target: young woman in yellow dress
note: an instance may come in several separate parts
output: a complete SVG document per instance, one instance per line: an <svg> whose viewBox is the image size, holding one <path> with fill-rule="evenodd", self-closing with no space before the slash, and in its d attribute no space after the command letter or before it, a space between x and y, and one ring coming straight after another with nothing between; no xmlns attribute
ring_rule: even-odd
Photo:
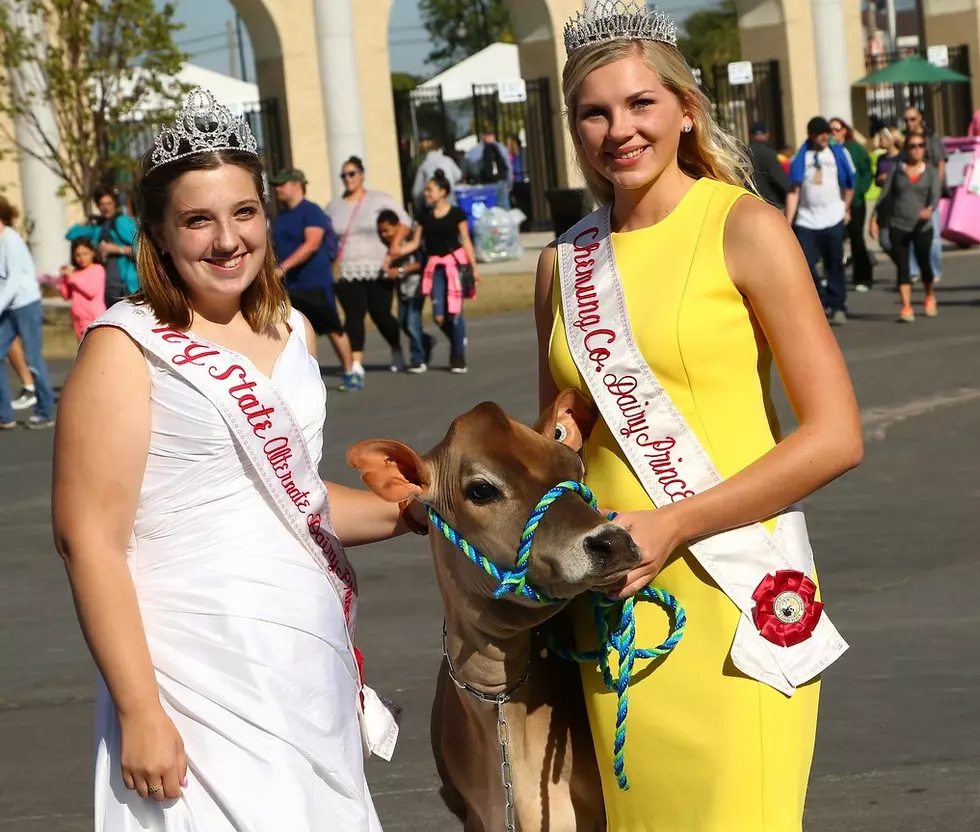
<svg viewBox="0 0 980 832"><path fill-rule="evenodd" d="M643 563L624 580L623 598L652 583L676 595L688 614L686 633L674 652L660 662L638 662L630 685L625 762L630 788L623 790L612 772L617 695L607 690L595 665L583 665L584 688L603 782L609 828L618 832L788 832L800 830L816 729L820 672L847 647L821 610L804 524L795 503L860 463L863 451L858 409L843 357L827 323L800 247L781 213L751 194L751 169L742 148L712 121L710 107L678 49L671 20L641 3L601 1L564 30L568 60L562 75L568 127L585 180L601 209L543 252L537 270L536 307L542 408L564 387L578 387L596 403L601 415L584 451L588 483L601 505L615 511L643 552ZM654 406L668 402L714 474L711 488L695 489L678 452L682 432L656 434ZM636 604L637 646L654 646L665 639L665 613L653 603ZM770 395L770 373L773 356L800 426L783 438ZM743 531L767 542L760 550L721 543ZM579 647L588 647L591 617L584 610L577 623ZM650 488L634 459L644 449L655 481Z"/></svg>

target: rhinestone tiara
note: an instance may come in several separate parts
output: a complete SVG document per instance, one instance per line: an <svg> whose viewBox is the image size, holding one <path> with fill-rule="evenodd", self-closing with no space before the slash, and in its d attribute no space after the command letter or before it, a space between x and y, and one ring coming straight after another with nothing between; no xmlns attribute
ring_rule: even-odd
<svg viewBox="0 0 980 832"><path fill-rule="evenodd" d="M257 142L248 124L243 117L234 115L229 108L218 103L212 92L197 86L188 93L183 106L172 125L166 127L155 137L149 172L162 165L193 154L226 149L239 150L258 155Z"/></svg>
<svg viewBox="0 0 980 832"><path fill-rule="evenodd" d="M578 13L567 21L564 28L564 42L567 56L587 45L620 39L653 41L677 46L677 25L668 15L656 8L650 8L641 0L598 0L591 9Z"/></svg>

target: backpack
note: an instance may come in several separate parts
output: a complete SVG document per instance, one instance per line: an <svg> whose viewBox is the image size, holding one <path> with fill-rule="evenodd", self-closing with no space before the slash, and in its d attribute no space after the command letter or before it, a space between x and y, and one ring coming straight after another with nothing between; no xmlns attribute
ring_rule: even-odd
<svg viewBox="0 0 980 832"><path fill-rule="evenodd" d="M332 222L327 215L327 226L321 246L326 252L331 263L337 260L340 250L340 239L333 227Z"/></svg>
<svg viewBox="0 0 980 832"><path fill-rule="evenodd" d="M340 240L334 229L330 216L325 214L327 223L323 239L319 248L325 251L331 263L336 261L340 251ZM308 209L309 201L304 199L302 220L304 231L307 226Z"/></svg>
<svg viewBox="0 0 980 832"><path fill-rule="evenodd" d="M480 169L480 178L482 183L489 184L507 180L507 164L498 145L494 143L484 143Z"/></svg>

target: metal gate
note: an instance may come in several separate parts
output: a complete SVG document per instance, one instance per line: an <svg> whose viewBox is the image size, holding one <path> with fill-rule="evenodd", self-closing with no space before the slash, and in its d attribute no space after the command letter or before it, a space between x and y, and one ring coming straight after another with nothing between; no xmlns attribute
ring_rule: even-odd
<svg viewBox="0 0 980 832"><path fill-rule="evenodd" d="M515 177L512 201L529 218L523 229L548 229L552 226L546 193L557 186L557 166L548 78L526 80L524 100L514 100L496 84L473 85L471 98L458 101L445 101L440 87L418 87L410 91L393 91L399 151L403 201L407 207L412 204L411 191L415 171L420 161L419 142L422 137L430 137L448 154L454 156L464 170L462 149L470 145L457 142L468 137L468 143L479 142L484 130L492 130L500 142L506 145L514 161Z"/></svg>
<svg viewBox="0 0 980 832"><path fill-rule="evenodd" d="M903 110L913 105L921 110L929 127L939 136L965 136L973 114L972 81L937 85L903 84L888 84L865 87L868 115L883 125L904 128ZM928 56L924 51L913 48L865 55L865 67L868 74L912 55ZM967 44L948 48L949 67L967 76L971 76L969 50Z"/></svg>
<svg viewBox="0 0 980 832"><path fill-rule="evenodd" d="M716 120L728 131L748 145L750 126L755 121L763 121L769 129L772 145L778 148L786 145L786 138L782 110L780 74L778 59L765 62L752 62L752 79L749 83L732 84L729 78L727 63L713 66L710 94L714 104Z"/></svg>
<svg viewBox="0 0 980 832"><path fill-rule="evenodd" d="M415 170L421 161L420 142L423 138L430 138L449 154L453 151L456 139L454 127L447 115L441 87L417 87L411 90L394 90L393 93L402 190L402 201L405 206L411 206L413 202L411 192Z"/></svg>
<svg viewBox="0 0 980 832"><path fill-rule="evenodd" d="M244 116L257 141L259 151L269 176L273 176L286 165L283 142L281 117L278 98L262 99L258 104L245 106Z"/></svg>
<svg viewBox="0 0 980 832"><path fill-rule="evenodd" d="M500 87L495 84L473 86L474 133L478 137L488 130L493 131L499 140L507 145L514 160L515 173L513 195L513 203L529 217L525 227L533 230L546 230L552 228L550 209L546 194L557 186L557 168L549 84L547 77L525 81L526 96L523 101L501 101Z"/></svg>

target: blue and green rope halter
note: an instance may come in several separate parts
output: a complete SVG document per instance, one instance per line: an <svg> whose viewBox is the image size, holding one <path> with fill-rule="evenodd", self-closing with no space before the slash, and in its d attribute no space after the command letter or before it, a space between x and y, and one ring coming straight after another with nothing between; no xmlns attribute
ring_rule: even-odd
<svg viewBox="0 0 980 832"><path fill-rule="evenodd" d="M594 651L579 651L567 649L556 643L550 632L546 632L547 647L562 659L582 663L598 662L606 688L618 696L616 728L614 743L614 770L620 790L629 790L629 783L625 771L625 750L628 709L628 690L636 659L660 659L669 654L683 637L686 624L685 610L669 592L647 586L636 597L653 601L665 609L672 619L670 635L662 644L652 649L635 648L635 598L613 599L600 592L589 592L589 601L596 627L599 647ZM463 552L470 560L499 583L493 594L498 598L510 593L520 595L542 604L554 604L568 599L550 597L534 589L527 581L529 560L535 534L546 511L565 493L578 493L593 509L597 509L597 502L591 490L581 482L565 481L552 488L541 498L524 527L514 569L501 569L452 528L432 507L427 508L433 526ZM614 651L617 655L617 674L613 674L608 657Z"/></svg>

